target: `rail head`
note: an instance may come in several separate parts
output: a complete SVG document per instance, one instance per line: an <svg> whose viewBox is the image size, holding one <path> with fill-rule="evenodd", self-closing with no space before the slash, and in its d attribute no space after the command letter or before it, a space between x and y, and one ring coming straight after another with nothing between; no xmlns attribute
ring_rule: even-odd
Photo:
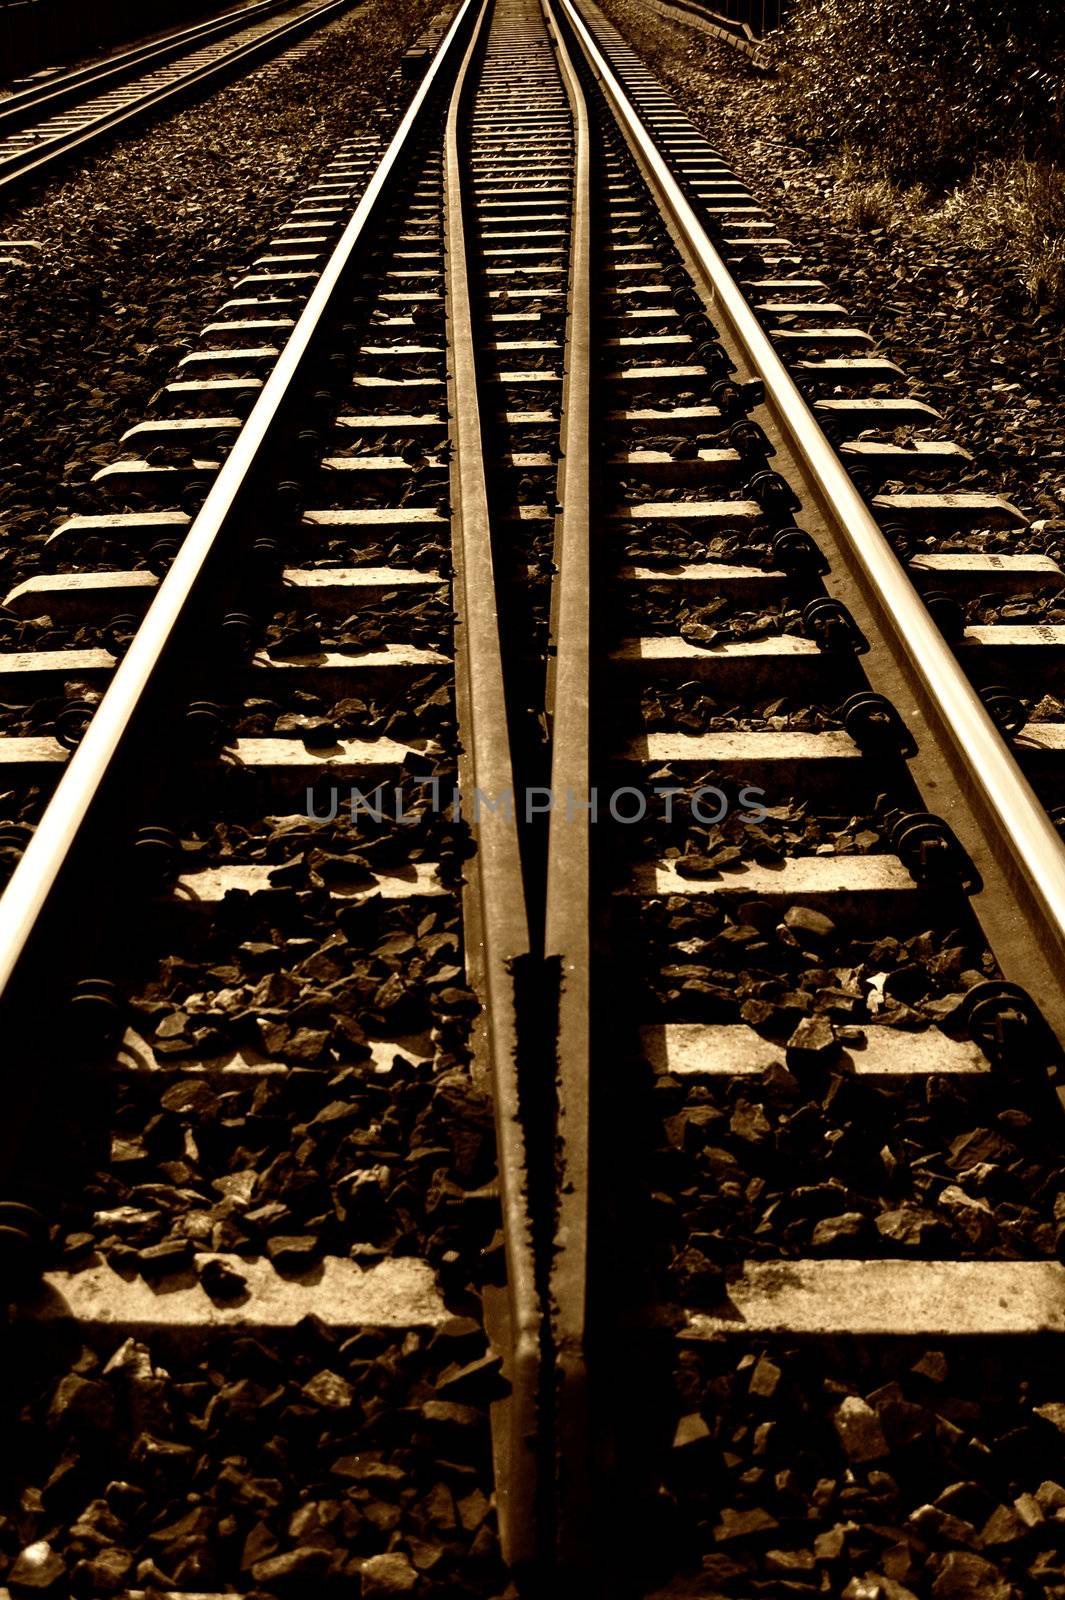
<svg viewBox="0 0 1065 1600"><path fill-rule="evenodd" d="M9 97L0 104L0 136L4 136L61 109L88 89L98 93L109 85L120 83L135 71L161 64L184 51L227 32L239 30L284 5L287 0L258 0L254 4L199 23L146 44L136 45L119 54L64 73Z"/></svg>
<svg viewBox="0 0 1065 1600"><path fill-rule="evenodd" d="M813 488L859 588L878 619L913 702L898 708L904 719L923 727L947 757L957 787L951 799L967 817L987 891L972 902L1006 975L1026 987L1061 1044L1065 1045L1065 846L988 713L745 298L585 19L580 0L555 0L567 18L615 116L660 203L702 279L707 294L765 388L766 402Z"/></svg>
<svg viewBox="0 0 1065 1600"><path fill-rule="evenodd" d="M448 395L452 443L451 475L457 694L461 738L460 793L477 852L468 864L463 902L469 976L483 1008L482 1053L491 1078L507 1277L506 1325L499 1330L510 1388L494 1438L501 1543L506 1561L518 1567L533 1563L540 1550L540 1439L544 1311L538 1286L518 1053L522 1047L523 975L532 965L518 832L514 792L481 419L472 286L467 248L465 177L461 135L476 57L490 18L492 0L483 0L450 102L444 148L445 293L448 327Z"/></svg>
<svg viewBox="0 0 1065 1600"><path fill-rule="evenodd" d="M572 229L567 290L564 368L552 594L552 653L549 657L548 714L552 731L551 810L549 821L544 942L545 957L559 966L555 1060L557 1200L550 1283L555 1365L555 1552L564 1569L587 1565L593 1474L589 1451L588 1313L592 1028L591 911L591 677L594 617L591 512L593 343L592 288L593 230L591 122L586 94L550 0L541 0L573 119L575 163L571 200Z"/></svg>
<svg viewBox="0 0 1065 1600"><path fill-rule="evenodd" d="M85 127L76 128L44 142L40 152L35 144L0 165L0 202L10 198L29 183L46 177L79 151L84 151L119 130L133 127L140 119L166 106L174 106L205 83L220 82L242 64L247 65L277 50L286 41L293 43L311 30L341 15L355 0L326 0L318 9L280 23L274 29L240 45L184 75L177 80L127 104L125 101Z"/></svg>

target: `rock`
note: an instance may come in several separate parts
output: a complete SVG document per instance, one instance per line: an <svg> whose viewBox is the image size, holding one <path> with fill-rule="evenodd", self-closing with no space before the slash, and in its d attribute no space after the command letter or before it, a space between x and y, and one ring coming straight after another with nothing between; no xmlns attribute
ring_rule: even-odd
<svg viewBox="0 0 1065 1600"><path fill-rule="evenodd" d="M125 1382L135 1386L141 1386L155 1381L156 1376L149 1348L143 1343L130 1336L113 1353L102 1370L105 1377L120 1375Z"/></svg>
<svg viewBox="0 0 1065 1600"><path fill-rule="evenodd" d="M443 1560L446 1553L443 1547L438 1544L431 1544L413 1537L408 1537L406 1541L411 1562L419 1572L429 1572Z"/></svg>
<svg viewBox="0 0 1065 1600"><path fill-rule="evenodd" d="M761 1089L766 1098L775 1103L793 1101L799 1096L800 1086L798 1081L782 1062L774 1061L764 1071L761 1082Z"/></svg>
<svg viewBox="0 0 1065 1600"><path fill-rule="evenodd" d="M842 1592L841 1600L918 1600L914 1592L899 1582L880 1572L869 1571L860 1579L854 1578Z"/></svg>
<svg viewBox="0 0 1065 1600"><path fill-rule="evenodd" d="M53 1592L61 1584L66 1588L67 1568L63 1559L46 1540L40 1540L25 1547L17 1557L8 1575L8 1584L13 1594L33 1594Z"/></svg>
<svg viewBox="0 0 1065 1600"><path fill-rule="evenodd" d="M945 1558L931 1590L934 1600L1012 1600L1014 1592L1012 1584L1004 1578L998 1568L978 1555L966 1552L952 1551Z"/></svg>
<svg viewBox="0 0 1065 1600"><path fill-rule="evenodd" d="M1034 1414L1051 1424L1061 1433L1065 1434L1065 1404L1058 1402L1050 1402L1033 1408Z"/></svg>
<svg viewBox="0 0 1065 1600"><path fill-rule="evenodd" d="M837 1179L831 1179L823 1183L790 1187L780 1200L779 1205L782 1221L804 1220L809 1223L841 1214L846 1208L848 1191Z"/></svg>
<svg viewBox="0 0 1065 1600"><path fill-rule="evenodd" d="M952 1223L966 1238L971 1244L978 1247L986 1244L994 1238L996 1230L994 1214L987 1201L969 1196L958 1185L948 1185L939 1193L938 1204L950 1213Z"/></svg>
<svg viewBox="0 0 1065 1600"><path fill-rule="evenodd" d="M72 1267L93 1251L97 1241L92 1234L83 1232L73 1232L65 1236L62 1248L62 1257L64 1265Z"/></svg>
<svg viewBox="0 0 1065 1600"><path fill-rule="evenodd" d="M472 1493L459 1500L456 1507L462 1527L468 1532L473 1532L483 1524L491 1508L490 1502L481 1489L474 1489Z"/></svg>
<svg viewBox="0 0 1065 1600"><path fill-rule="evenodd" d="M40 1490L42 1504L46 1512L55 1517L72 1513L77 1506L85 1503L89 1487L91 1472L86 1463L80 1460L76 1451L68 1448L56 1464Z"/></svg>
<svg viewBox="0 0 1065 1600"><path fill-rule="evenodd" d="M821 943L830 939L836 934L836 924L826 915L806 906L793 906L788 909L783 919L784 926L798 937L800 944L805 937Z"/></svg>
<svg viewBox="0 0 1065 1600"><path fill-rule="evenodd" d="M456 1363L446 1369L437 1381L436 1392L441 1397L486 1405L489 1401L501 1398L509 1392L508 1384L503 1376L501 1359L493 1353L489 1353L461 1366Z"/></svg>
<svg viewBox="0 0 1065 1600"><path fill-rule="evenodd" d="M123 1522L129 1522L140 1515L147 1503L147 1494L134 1483L126 1483L125 1478L113 1478L103 1493L111 1510L114 1510L115 1517L122 1517Z"/></svg>
<svg viewBox="0 0 1065 1600"><path fill-rule="evenodd" d="M421 1405L421 1413L426 1422L436 1428L466 1432L481 1430L485 1424L485 1419L482 1413L473 1407L448 1401L430 1400Z"/></svg>
<svg viewBox="0 0 1065 1600"><path fill-rule="evenodd" d="M297 1235L279 1235L269 1238L265 1247L265 1253L277 1269L291 1272L310 1270L321 1254L318 1237L310 1234Z"/></svg>
<svg viewBox="0 0 1065 1600"><path fill-rule="evenodd" d="M906 1446L923 1436L931 1433L933 1426L931 1417L925 1408L906 1401L903 1390L898 1383L892 1382L866 1396L867 1401L876 1411L882 1427L892 1449Z"/></svg>
<svg viewBox="0 0 1065 1600"><path fill-rule="evenodd" d="M687 1247L676 1255L670 1266L670 1273L677 1296L682 1303L697 1309L704 1309L718 1303L721 1298L724 1282L724 1270L694 1247Z"/></svg>
<svg viewBox="0 0 1065 1600"><path fill-rule="evenodd" d="M826 1562L837 1561L844 1552L848 1534L858 1531L856 1525L850 1522L836 1524L830 1529L818 1534L814 1541L814 1551L817 1559Z"/></svg>
<svg viewBox="0 0 1065 1600"><path fill-rule="evenodd" d="M123 1139L116 1137L111 1140L111 1165L120 1173L128 1173L146 1161L146 1150L139 1139Z"/></svg>
<svg viewBox="0 0 1065 1600"><path fill-rule="evenodd" d="M765 1553L764 1562L768 1571L785 1575L797 1572L812 1572L815 1568L815 1557L813 1551L800 1549L798 1550L770 1550Z"/></svg>
<svg viewBox="0 0 1065 1600"><path fill-rule="evenodd" d="M433 1333L429 1349L435 1353L444 1352L450 1360L470 1361L484 1354L485 1346L485 1334L479 1323L473 1318L455 1316L447 1318Z"/></svg>
<svg viewBox="0 0 1065 1600"><path fill-rule="evenodd" d="M928 1552L922 1544L901 1538L897 1543L883 1550L880 1556L880 1566L885 1576L900 1584L912 1584L920 1581L922 1574L926 1571Z"/></svg>
<svg viewBox="0 0 1065 1600"><path fill-rule="evenodd" d="M364 1501L359 1508L364 1520L376 1531L383 1545L390 1535L396 1533L400 1524L400 1506L390 1506L384 1501Z"/></svg>
<svg viewBox="0 0 1065 1600"><path fill-rule="evenodd" d="M319 1060L329 1042L329 1032L325 1030L318 1030L307 1028L301 1028L291 1035L284 1046L284 1053L287 1060L310 1066Z"/></svg>
<svg viewBox="0 0 1065 1600"><path fill-rule="evenodd" d="M950 1143L950 1154L947 1164L956 1172L963 1173L976 1166L1004 1164L1017 1157L1016 1148L997 1132L989 1129L977 1129L959 1136Z"/></svg>
<svg viewBox="0 0 1065 1600"><path fill-rule="evenodd" d="M712 1438L711 1431L699 1412L693 1412L679 1419L674 1435L672 1447L674 1451L683 1451L704 1444Z"/></svg>
<svg viewBox="0 0 1065 1600"><path fill-rule="evenodd" d="M742 1099L737 1102L732 1113L729 1126L733 1136L745 1143L756 1146L766 1144L772 1136L772 1128L762 1107Z"/></svg>
<svg viewBox="0 0 1065 1600"><path fill-rule="evenodd" d="M362 1600L388 1600L392 1597L408 1595L414 1592L418 1582L418 1575L407 1556L399 1551L372 1556L363 1561L359 1568Z"/></svg>
<svg viewBox="0 0 1065 1600"><path fill-rule="evenodd" d="M214 1527L214 1517L208 1508L197 1504L176 1519L160 1528L153 1529L148 1537L148 1542L157 1548L169 1564L181 1560L196 1551L202 1551Z"/></svg>
<svg viewBox="0 0 1065 1600"><path fill-rule="evenodd" d="M933 1383L940 1384L946 1382L949 1375L949 1368L944 1353L937 1351L927 1352L920 1360L911 1367L911 1371Z"/></svg>
<svg viewBox="0 0 1065 1600"><path fill-rule="evenodd" d="M247 1280L242 1274L225 1261L217 1257L211 1257L197 1264L199 1280L206 1293L213 1299L226 1301L238 1298L247 1292Z"/></svg>
<svg viewBox="0 0 1065 1600"><path fill-rule="evenodd" d="M859 1256L864 1254L872 1235L872 1229L868 1218L857 1212L845 1212L838 1215L822 1219L815 1225L811 1238L811 1247L819 1253L835 1256Z"/></svg>
<svg viewBox="0 0 1065 1600"><path fill-rule="evenodd" d="M72 1373L61 1379L54 1393L48 1409L46 1420L49 1427L79 1432L110 1433L115 1426L115 1403L110 1387Z"/></svg>
<svg viewBox="0 0 1065 1600"><path fill-rule="evenodd" d="M813 1064L831 1061L839 1052L840 1044L832 1023L824 1016L802 1017L787 1041L786 1050L786 1061L788 1068L800 1070Z"/></svg>
<svg viewBox="0 0 1065 1600"><path fill-rule="evenodd" d="M759 1358L752 1372L749 1384L749 1393L765 1399L771 1398L776 1391L781 1375L781 1369L763 1354Z"/></svg>
<svg viewBox="0 0 1065 1600"><path fill-rule="evenodd" d="M176 1474L187 1469L191 1470L197 1454L192 1446L167 1439L160 1439L146 1432L136 1436L131 1453L131 1460L136 1464L146 1466L153 1470Z"/></svg>
<svg viewBox="0 0 1065 1600"><path fill-rule="evenodd" d="M1045 1521L1044 1511L1036 1497L1027 1493L1016 1498L1013 1503L1014 1509L1018 1517L1027 1530L1034 1529Z"/></svg>
<svg viewBox="0 0 1065 1600"><path fill-rule="evenodd" d="M712 1175L716 1183L735 1181L742 1181L745 1175L734 1153L718 1146L706 1145L702 1152L702 1164Z"/></svg>
<svg viewBox="0 0 1065 1600"><path fill-rule="evenodd" d="M337 1458L330 1467L330 1472L337 1476L360 1484L393 1485L400 1486L405 1480L405 1475L402 1469L376 1460L371 1456L364 1454L354 1454Z"/></svg>
<svg viewBox="0 0 1065 1600"><path fill-rule="evenodd" d="M194 1262L193 1246L190 1239L171 1239L158 1244L146 1247L138 1252L138 1262L142 1275L150 1281L190 1270Z"/></svg>
<svg viewBox="0 0 1065 1600"><path fill-rule="evenodd" d="M1045 1515L1051 1515L1056 1511L1065 1509L1065 1487L1052 1480L1043 1480L1033 1496Z"/></svg>
<svg viewBox="0 0 1065 1600"><path fill-rule="evenodd" d="M80 1591L94 1596L113 1595L123 1590L134 1565L134 1558L130 1552L118 1546L109 1546L102 1549L90 1560L80 1562L75 1570L77 1583L86 1585L86 1589Z"/></svg>
<svg viewBox="0 0 1065 1600"><path fill-rule="evenodd" d="M771 1025L775 1016L775 1007L769 1002L761 999L747 998L740 1007L740 1019L756 1030Z"/></svg>
<svg viewBox="0 0 1065 1600"><path fill-rule="evenodd" d="M152 1560L148 1558L139 1562L136 1569L136 1580L139 1587L173 1592L175 1579L167 1574Z"/></svg>
<svg viewBox="0 0 1065 1600"><path fill-rule="evenodd" d="M715 1541L719 1543L738 1538L744 1538L757 1533L775 1531L779 1525L776 1519L767 1512L759 1508L744 1510L726 1508L721 1511L719 1523L714 1527L713 1534Z"/></svg>
<svg viewBox="0 0 1065 1600"><path fill-rule="evenodd" d="M743 1576L747 1570L746 1566L719 1550L703 1555L701 1563L701 1582L705 1585L709 1585L715 1594L721 1586ZM706 1590L698 1590L700 1594Z"/></svg>
<svg viewBox="0 0 1065 1600"><path fill-rule="evenodd" d="M165 1091L160 1102L163 1108L175 1114L205 1116L217 1109L219 1097L205 1078L195 1078L182 1080ZM163 1033L164 1024L158 1032Z"/></svg>
<svg viewBox="0 0 1065 1600"><path fill-rule="evenodd" d="M864 1400L857 1396L847 1396L833 1414L833 1421L842 1446L850 1462L861 1463L884 1459L889 1453L889 1448L876 1413Z"/></svg>
<svg viewBox="0 0 1065 1600"><path fill-rule="evenodd" d="M250 1570L256 1583L266 1585L287 1580L319 1577L332 1562L331 1551L315 1546L299 1546L293 1550L257 1561Z"/></svg>
<svg viewBox="0 0 1065 1600"><path fill-rule="evenodd" d="M240 1570L249 1571L257 1564L273 1555L277 1550L279 1541L266 1523L261 1521L253 1525L245 1539L240 1558Z"/></svg>
<svg viewBox="0 0 1065 1600"><path fill-rule="evenodd" d="M454 1530L457 1525L457 1515L453 1497L446 1484L437 1482L425 1497L424 1501L425 1511L430 1524L435 1531L446 1534Z"/></svg>
<svg viewBox="0 0 1065 1600"><path fill-rule="evenodd" d="M1027 1536L1029 1529L1011 1506L999 1505L990 1515L979 1534L979 1542L982 1548L989 1548L1014 1544Z"/></svg>
<svg viewBox="0 0 1065 1600"><path fill-rule="evenodd" d="M947 1238L947 1230L942 1219L932 1212L911 1206L904 1206L897 1209L881 1213L876 1219L876 1227L882 1238L906 1253L918 1253L939 1247Z"/></svg>
<svg viewBox="0 0 1065 1600"><path fill-rule="evenodd" d="M925 1504L915 1509L908 1519L909 1523L924 1536L931 1536L943 1542L973 1548L978 1543L978 1535L972 1523L943 1509L937 1505Z"/></svg>
<svg viewBox="0 0 1065 1600"><path fill-rule="evenodd" d="M69 1536L71 1543L85 1542L92 1547L102 1547L106 1544L120 1544L125 1529L123 1523L114 1513L105 1499L98 1498L89 1502L70 1527Z"/></svg>
<svg viewBox="0 0 1065 1600"><path fill-rule="evenodd" d="M324 1369L302 1387L302 1393L315 1404L327 1409L343 1409L351 1404L355 1392L351 1384L335 1373Z"/></svg>

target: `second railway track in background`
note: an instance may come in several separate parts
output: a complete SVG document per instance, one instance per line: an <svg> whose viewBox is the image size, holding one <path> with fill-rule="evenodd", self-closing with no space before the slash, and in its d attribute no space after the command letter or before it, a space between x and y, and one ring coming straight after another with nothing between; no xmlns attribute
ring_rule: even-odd
<svg viewBox="0 0 1065 1600"><path fill-rule="evenodd" d="M899 444L894 429L934 424L833 302L590 0L465 0L387 152L344 148L253 267L102 481L119 510L67 520L5 606L5 848L18 862L0 908L0 999L12 1086L0 1208L8 1274L27 1278L9 1335L19 1353L20 1453L5 1486L37 1561L70 1559L92 1593L92 1518L140 1561L147 1548L179 1592L293 1585L376 1594L492 1584L487 1413L503 1556L537 1593L551 1571L580 1591L639 1595L688 1573L693 1593L897 1595L983 1593L1020 1550L1053 1549L1065 1495L1065 1401L1053 1353L1065 1327L1060 1084L1065 853L1048 811L1059 798L1061 726L1023 720L1030 659L1059 681L1059 630L970 620L974 597L1060 587L1061 572L1003 500L928 487L965 458L939 439ZM256 1479L250 1428L285 1405L286 1426ZM134 1434L133 1486L120 1482L104 1413ZM190 1457L202 1442L234 1467L224 1493ZM89 1465L61 1453L68 1426Z"/></svg>
<svg viewBox="0 0 1065 1600"><path fill-rule="evenodd" d="M107 58L92 66L53 76L0 101L0 202L56 171L152 113L181 104L189 96L298 42L310 31L343 15L353 0L326 0L325 4L284 5L284 0L262 1Z"/></svg>

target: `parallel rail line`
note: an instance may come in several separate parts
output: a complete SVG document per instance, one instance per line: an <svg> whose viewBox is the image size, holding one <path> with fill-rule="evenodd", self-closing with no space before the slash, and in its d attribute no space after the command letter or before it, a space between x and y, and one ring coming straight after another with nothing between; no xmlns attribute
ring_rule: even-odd
<svg viewBox="0 0 1065 1600"><path fill-rule="evenodd" d="M342 15L351 0L334 0L275 21L275 13L291 9L278 0L263 1L89 67L76 70L0 101L0 199L10 197L30 183L39 181L150 115L170 107L293 44L314 29ZM231 48L219 48L231 39Z"/></svg>
<svg viewBox="0 0 1065 1600"><path fill-rule="evenodd" d="M869 426L935 422L926 407L883 391L899 378L805 274L743 187L589 0L463 0L389 148L377 163L343 150L164 393L162 411L122 441L145 452L97 475L130 510L67 521L51 544L63 571L31 577L6 597L9 615L84 621L97 644L0 654L0 682L60 704L54 732L0 739L0 762L37 822L0 904L0 1014L13 1056L39 1065L5 1134L0 1229L12 1273L32 1267L54 1173L38 1171L34 1139L73 1058L119 1074L139 1052L160 1076L167 1054L131 1029L122 991L145 1013L143 957L127 930L144 922L145 890L124 863L153 862L152 959L168 954L171 922L199 905L218 925L294 893L308 919L299 952L335 924L356 964L364 900L400 919L399 945L451 903L478 1018L464 1043L446 1007L434 1013L437 1054L465 1049L494 1110L496 1180L463 1203L495 1207L505 1282L483 1284L482 1314L506 1384L492 1395L495 1477L503 1557L534 1585L558 1569L613 1594L654 1582L637 1551L630 1572L603 1556L611 1516L648 1520L668 1451L661 1398L673 1367L730 1343L788 1339L1009 1337L1065 1330L1065 1272L1047 1249L876 1250L875 1193L861 1190L845 1127L806 1149L798 1112L783 1196L766 1211L752 1252L736 1226L769 1179L742 1188L724 1140L732 1115L757 1150L772 1130L744 1086L766 1083L788 1106L852 1091L901 1122L912 1085L948 1080L959 1103L1006 1109L1038 1180L1033 1206L1052 1200L1065 1020L1065 847L1046 810L1057 777L1052 760L1024 775L1011 691L987 684L986 658L1015 690L1034 647L1059 670L1058 637L957 635L952 608L913 587L929 571L957 587L1060 580L1046 555L913 554L913 529L1020 521L994 498L878 485L963 464L953 446L864 438ZM449 752L391 722L406 687L427 675L450 684L458 792L473 854L443 834L443 855L344 879L345 833L322 834L332 878L254 851L278 821L260 797L283 799L282 836L307 841L292 796L324 779L368 787L448 775ZM338 1249L323 1251L330 1292L273 1290L267 1261L237 1252L254 1284L238 1317L186 1285L171 1322L277 1330L311 1310L346 1331L384 1320L408 1332L444 1326L442 1283L462 1250L380 1260L362 1282ZM169 1319L138 1279L127 1285L106 1262L45 1277L69 1318L143 1331ZM200 785L216 757L173 737L181 724L213 729L236 787L221 791L239 849L212 858ZM174 1062L220 1083L296 1074L297 1058L188 1044ZM794 854L717 826L754 785L774 816L808 818L813 831ZM395 1051L416 1074L425 1032L381 1022L372 1002L368 1058L385 1074ZM449 582L455 634L446 648L400 613ZM880 1023L859 975L880 959L878 1007L950 1024L901 1034ZM816 1190L820 1220L842 1225L814 1241L778 1218ZM935 1182L897 1209L942 1242ZM709 789L726 801L720 817L677 821L665 790L686 807ZM324 1031L315 1070L346 1068L341 1034ZM71 681L105 689L98 707L61 703ZM645 797L637 829L613 809L621 795ZM64 1021L40 1039L41 995ZM283 704L287 737L261 729ZM183 852L207 865L173 875Z"/></svg>

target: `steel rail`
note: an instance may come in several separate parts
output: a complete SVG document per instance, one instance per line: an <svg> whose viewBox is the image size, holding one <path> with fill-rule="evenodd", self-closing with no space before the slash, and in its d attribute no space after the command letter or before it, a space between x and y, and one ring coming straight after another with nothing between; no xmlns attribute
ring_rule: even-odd
<svg viewBox="0 0 1065 1600"><path fill-rule="evenodd" d="M764 384L767 403L831 527L854 580L871 611L894 660L908 702L896 706L919 745L913 770L932 747L946 757L956 789L938 793L935 800L972 858L984 885L970 900L1006 977L1025 987L1060 1041L1065 1043L1065 846L800 392L784 366L589 29L575 0L557 0L569 20L586 58L659 203L696 268L713 307Z"/></svg>
<svg viewBox="0 0 1065 1600"><path fill-rule="evenodd" d="M556 1060L558 1187L555 1247L550 1276L555 1367L556 1553L563 1567L577 1566L586 1549L591 1497L587 1356L591 1026L590 727L592 634L591 515L592 256L591 131L585 94L548 0L541 0L573 116L575 153L558 480L552 594L552 642L549 654L547 711L552 741L551 791L554 803L549 817L544 954L558 965L559 985Z"/></svg>
<svg viewBox="0 0 1065 1600"><path fill-rule="evenodd" d="M11 96L0 103L0 138L53 114L80 97L86 89L96 93L111 85L118 87L132 74L150 64L160 65L189 49L218 35L238 30L275 10L282 9L291 0L258 0L242 11L228 12L144 45L52 78L46 82Z"/></svg>
<svg viewBox="0 0 1065 1600"><path fill-rule="evenodd" d="M195 70L173 83L153 92L89 125L48 143L47 148L38 152L31 150L0 164L0 201L31 181L45 176L77 152L82 152L144 116L181 100L196 89L222 80L237 68L273 53L282 43L291 42L351 8L356 0L328 0L317 9L287 23Z"/></svg>
<svg viewBox="0 0 1065 1600"><path fill-rule="evenodd" d="M55 791L0 900L0 1004L2 1008L52 892L79 843L82 830L98 791L126 748L132 723L159 671L164 652L179 622L189 613L209 559L231 530L240 498L249 479L265 464L279 415L328 316L357 252L366 242L388 184L423 119L431 94L450 66L466 31L475 0L463 0L411 105L322 272L256 402L175 557L85 733L66 766Z"/></svg>
<svg viewBox="0 0 1065 1600"><path fill-rule="evenodd" d="M507 1325L494 1336L509 1351L505 1367L511 1393L502 1406L502 1428L493 1428L500 1538L505 1561L516 1567L533 1562L539 1553L540 1460L538 1447L543 1313L538 1292L533 1234L528 1209L528 1175L519 1078L519 1011L516 978L531 956L515 805L482 432L470 272L466 246L464 162L459 138L472 79L471 69L491 8L491 0L483 0L478 22L464 60L448 113L444 162L446 295L449 360L448 391L453 446L451 472L457 685L461 726L469 734L459 768L463 810L478 845L464 893L464 922L472 985L481 999L495 1110L498 1167L507 1267Z"/></svg>

